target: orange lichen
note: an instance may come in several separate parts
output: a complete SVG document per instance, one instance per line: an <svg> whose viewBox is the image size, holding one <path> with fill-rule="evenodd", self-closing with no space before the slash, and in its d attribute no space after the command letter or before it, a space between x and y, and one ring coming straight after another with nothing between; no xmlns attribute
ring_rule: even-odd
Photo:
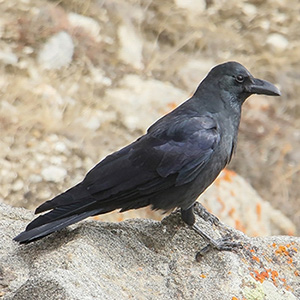
<svg viewBox="0 0 300 300"><path fill-rule="evenodd" d="M237 297L233 296L232 299L233 300L239 300Z"/></svg>
<svg viewBox="0 0 300 300"><path fill-rule="evenodd" d="M252 273L249 274L253 277L253 278L261 283L263 283L265 279L269 278L269 276L268 271L264 270L265 271L260 272L256 270L254 270L255 275Z"/></svg>
<svg viewBox="0 0 300 300"><path fill-rule="evenodd" d="M175 109L177 106L177 104L175 102L171 102L167 104L168 109L170 109L170 111Z"/></svg>
<svg viewBox="0 0 300 300"><path fill-rule="evenodd" d="M260 259L256 256L252 256L252 259L258 262L260 262Z"/></svg>
<svg viewBox="0 0 300 300"><path fill-rule="evenodd" d="M201 274L200 277L202 278L206 278L207 276L203 274Z"/></svg>
<svg viewBox="0 0 300 300"><path fill-rule="evenodd" d="M262 271L260 274L261 276L265 278L269 278L269 276L268 271Z"/></svg>
<svg viewBox="0 0 300 300"><path fill-rule="evenodd" d="M223 200L219 197L217 197L217 201L221 204L221 211L219 212L223 212L225 209L225 204Z"/></svg>
<svg viewBox="0 0 300 300"><path fill-rule="evenodd" d="M244 226L239 220L235 220L235 227L236 229L245 233L246 232L246 228Z"/></svg>
<svg viewBox="0 0 300 300"><path fill-rule="evenodd" d="M285 255L289 256L289 252L287 250L285 246L282 245L281 244L275 252L276 254L281 255Z"/></svg>
<svg viewBox="0 0 300 300"><path fill-rule="evenodd" d="M297 270L295 270L294 273L294 275L300 277L300 272Z"/></svg>
<svg viewBox="0 0 300 300"><path fill-rule="evenodd" d="M289 264L292 264L293 262L293 260L290 256L287 260L288 265Z"/></svg>
<svg viewBox="0 0 300 300"><path fill-rule="evenodd" d="M273 248L276 248L277 246L276 242L275 244L274 242L272 245Z"/></svg>
<svg viewBox="0 0 300 300"><path fill-rule="evenodd" d="M278 272L274 270L272 271L271 272L271 277L274 285L277 286L277 281L276 280L278 276Z"/></svg>
<svg viewBox="0 0 300 300"><path fill-rule="evenodd" d="M256 206L256 212L258 221L261 221L261 212L262 208L260 203L257 203Z"/></svg>
<svg viewBox="0 0 300 300"><path fill-rule="evenodd" d="M292 290L292 287L288 285L285 284L284 286L286 290Z"/></svg>
<svg viewBox="0 0 300 300"><path fill-rule="evenodd" d="M231 217L233 217L234 212L235 214L236 209L234 208L232 208L228 211L228 215Z"/></svg>
<svg viewBox="0 0 300 300"><path fill-rule="evenodd" d="M117 221L119 222L124 221L124 216L120 214L119 216L118 214Z"/></svg>
<svg viewBox="0 0 300 300"><path fill-rule="evenodd" d="M236 174L234 171L233 171L226 169L225 170L224 168L223 173L222 179L228 182L232 182L234 176L235 178Z"/></svg>

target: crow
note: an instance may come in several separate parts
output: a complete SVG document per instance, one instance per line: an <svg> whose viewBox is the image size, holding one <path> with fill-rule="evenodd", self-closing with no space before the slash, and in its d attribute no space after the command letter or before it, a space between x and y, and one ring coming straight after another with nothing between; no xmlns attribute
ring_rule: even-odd
<svg viewBox="0 0 300 300"><path fill-rule="evenodd" d="M207 241L209 247L219 250L230 250L239 245L226 239L214 240L197 226L195 220L195 211L202 217L216 223L218 219L206 211L202 204L195 205L197 199L216 178L224 167L229 163L236 147L242 104L251 94L259 94L279 96L280 92L273 84L253 77L245 67L236 62L227 62L214 67L200 84L192 97L172 111L158 120L148 129L146 134L140 137L136 141L106 157L87 173L83 181L61 194L42 204L36 209L35 213L48 212L36 218L27 226L25 230L13 239L21 243L29 243L91 216L107 213L117 209L121 212L148 206L155 210L159 209L166 212L177 208L181 209L181 218Z"/></svg>

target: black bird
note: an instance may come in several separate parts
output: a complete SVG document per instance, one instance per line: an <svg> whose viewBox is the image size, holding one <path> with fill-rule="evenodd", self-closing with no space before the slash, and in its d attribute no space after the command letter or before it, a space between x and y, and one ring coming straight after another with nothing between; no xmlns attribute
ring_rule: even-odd
<svg viewBox="0 0 300 300"><path fill-rule="evenodd" d="M154 209L169 211L175 208L180 208L183 221L194 229L205 239L209 242L209 246L221 250L229 250L238 245L224 239L216 241L207 236L195 223L194 207L196 207L201 216L214 222L218 219L212 216L201 206L195 206L195 202L198 197L215 179L221 171L230 161L236 146L238 130L241 114L241 107L245 100L252 94L261 94L279 96L280 92L274 85L266 81L254 78L242 65L236 62L228 62L215 66L200 84L192 97L174 110L161 118L150 127L146 133L131 144L108 156L97 164L93 169L89 171L83 181L61 194L39 206L34 213L49 212L38 217L27 226L25 231L19 234L14 240L23 243L29 243L91 216L102 214L118 209L122 212L127 210L150 206Z"/></svg>

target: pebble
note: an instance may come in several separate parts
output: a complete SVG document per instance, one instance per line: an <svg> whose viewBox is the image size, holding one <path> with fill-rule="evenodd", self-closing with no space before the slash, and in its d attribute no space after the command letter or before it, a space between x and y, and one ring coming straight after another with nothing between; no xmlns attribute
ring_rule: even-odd
<svg viewBox="0 0 300 300"><path fill-rule="evenodd" d="M247 3L244 3L242 7L242 11L248 16L251 17L255 17L253 16L257 15L257 9L255 5Z"/></svg>
<svg viewBox="0 0 300 300"><path fill-rule="evenodd" d="M42 177L40 175L36 174L30 174L29 177L29 182L36 183L37 183L42 181Z"/></svg>
<svg viewBox="0 0 300 300"><path fill-rule="evenodd" d="M120 43L119 58L125 62L131 65L135 68L137 69L141 69L143 68L143 64L142 62L143 58L142 54L143 46L143 41L136 31L134 27L130 24L126 24L124 23L119 27L118 31L118 35Z"/></svg>
<svg viewBox="0 0 300 300"><path fill-rule="evenodd" d="M60 153L64 153L68 150L66 146L63 142L56 142L55 146L54 147L55 150Z"/></svg>
<svg viewBox="0 0 300 300"><path fill-rule="evenodd" d="M101 40L100 33L100 27L97 21L89 17L84 16L76 13L69 13L68 15L68 19L70 23L73 27L82 27L89 35L93 37L96 42L98 42Z"/></svg>
<svg viewBox="0 0 300 300"><path fill-rule="evenodd" d="M57 33L50 38L48 40L44 45L38 54L38 60L39 64L41 64L43 68L48 69L59 69L62 67L67 66L71 63L74 51L74 45L71 37L66 31L62 31Z"/></svg>
<svg viewBox="0 0 300 300"><path fill-rule="evenodd" d="M271 47L276 50L280 51L284 51L288 46L289 43L287 39L282 35L277 33L273 33L268 36L266 43Z"/></svg>
<svg viewBox="0 0 300 300"><path fill-rule="evenodd" d="M24 184L22 180L21 179L17 179L13 184L12 187L12 191L16 192L22 190L24 186Z"/></svg>
<svg viewBox="0 0 300 300"><path fill-rule="evenodd" d="M18 58L15 54L10 51L0 51L0 62L1 60L4 64L9 65L16 65L18 62Z"/></svg>
<svg viewBox="0 0 300 300"><path fill-rule="evenodd" d="M84 123L84 127L86 128L94 131L100 128L101 124L101 123L98 117L96 116L92 116L91 118Z"/></svg>
<svg viewBox="0 0 300 300"><path fill-rule="evenodd" d="M56 166L47 166L49 167L45 167L42 171L41 174L44 180L58 183L62 181L63 181L67 174L67 171L63 168Z"/></svg>
<svg viewBox="0 0 300 300"><path fill-rule="evenodd" d="M206 8L206 1L204 0L197 0L195 4L195 1L193 0L175 0L176 5L180 8L186 9L190 11L189 12L193 14L202 13Z"/></svg>

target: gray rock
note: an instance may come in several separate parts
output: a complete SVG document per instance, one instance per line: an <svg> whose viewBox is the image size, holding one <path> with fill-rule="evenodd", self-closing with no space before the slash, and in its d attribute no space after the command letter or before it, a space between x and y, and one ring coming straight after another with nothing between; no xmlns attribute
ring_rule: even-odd
<svg viewBox="0 0 300 300"><path fill-rule="evenodd" d="M44 45L38 54L38 60L39 64L41 64L43 68L48 69L59 69L70 64L71 63L74 51L74 45L71 37L66 31L62 31L57 33L50 38L48 40Z"/></svg>
<svg viewBox="0 0 300 300"><path fill-rule="evenodd" d="M199 84L199 78L204 78L206 75L208 70L217 63L211 59L207 58L205 59L197 57L198 58L191 58L186 61L178 71L178 75L187 88L192 86L196 88Z"/></svg>
<svg viewBox="0 0 300 300"><path fill-rule="evenodd" d="M144 80L140 76L129 74L122 79L120 83L120 87L115 89L110 89L106 91L105 100L110 103L113 109L120 114L122 123L130 130L139 130L146 131L147 127L163 114L171 111L174 107L188 98L188 94L172 85L172 84L152 79Z"/></svg>
<svg viewBox="0 0 300 300"><path fill-rule="evenodd" d="M119 58L126 63L131 65L137 69L143 69L143 57L142 53L143 47L143 41L138 32L131 23L125 22L119 26L118 35L120 43Z"/></svg>
<svg viewBox="0 0 300 300"><path fill-rule="evenodd" d="M85 299L215 299L300 299L299 269L300 257L300 238L284 236L257 238L250 238L239 232L223 225L213 227L199 218L198 223L205 231L216 238L226 234L243 243L244 248L233 252L223 252L211 251L197 262L194 255L205 245L203 240L185 225L181 223L179 214L173 214L160 222L145 220L135 220L118 223L103 223L92 221L86 221L28 245L19 245L11 240L34 217L29 211L0 204L0 232L1 236L0 251L0 283L3 299L66 299L70 300Z"/></svg>
<svg viewBox="0 0 300 300"><path fill-rule="evenodd" d="M285 234L292 235L296 234L296 227L282 212L276 209L267 201L263 200L248 182L242 177L232 171L224 170L213 184L206 191L199 199L202 204L210 211L217 216L225 223L242 231L248 235L253 236L261 236Z"/></svg>

